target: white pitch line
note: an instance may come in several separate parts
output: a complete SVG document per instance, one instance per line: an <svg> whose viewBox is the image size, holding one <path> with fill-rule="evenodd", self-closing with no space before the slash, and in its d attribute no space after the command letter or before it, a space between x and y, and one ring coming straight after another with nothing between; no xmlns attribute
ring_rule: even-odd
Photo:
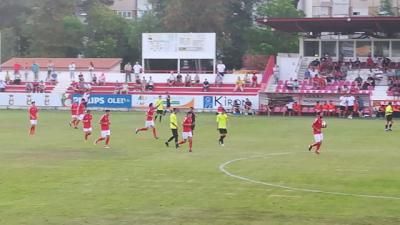
<svg viewBox="0 0 400 225"><path fill-rule="evenodd" d="M269 156L284 155L292 154L294 152L287 152L283 153L273 153L262 156L255 156L251 157L234 159L224 163L219 166L219 170L229 176L233 178L239 179L245 181L256 184L267 186L284 189L294 191L313 193L326 194L343 196L360 197L364 198L387 199L396 200L400 200L400 197L388 196L375 195L359 194L346 193L342 192L337 192L325 191L314 189L309 189L292 187L265 182L255 180L241 176L231 173L225 169L226 166L235 162L246 160L254 158L261 158Z"/></svg>

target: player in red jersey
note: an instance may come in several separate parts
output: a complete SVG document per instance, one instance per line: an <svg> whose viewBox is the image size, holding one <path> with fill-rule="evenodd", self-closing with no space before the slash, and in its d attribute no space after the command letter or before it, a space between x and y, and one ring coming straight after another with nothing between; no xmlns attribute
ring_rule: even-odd
<svg viewBox="0 0 400 225"><path fill-rule="evenodd" d="M106 110L104 116L103 114L99 122L101 126L101 136L96 140L94 144L96 145L97 144L101 141L104 141L105 139L105 144L104 148L110 148L109 145L111 132L110 131L110 121L109 117L110 113L110 110Z"/></svg>
<svg viewBox="0 0 400 225"><path fill-rule="evenodd" d="M315 106L314 107L314 111L316 114L317 116L321 111L322 113L323 107L320 103L321 102L317 101Z"/></svg>
<svg viewBox="0 0 400 225"><path fill-rule="evenodd" d="M156 109L157 108L153 107L153 103L150 103L149 106L149 108L146 114L146 119L145 126L144 128L140 128L136 129L136 134L137 134L141 131L146 131L150 128L152 128L153 135L155 139L158 139L154 122L154 115L156 111Z"/></svg>
<svg viewBox="0 0 400 225"><path fill-rule="evenodd" d="M325 128L322 113L320 112L321 113L317 113L317 116L312 125L314 137L315 142L309 146L308 150L310 151L314 148L312 147L316 147L315 153L318 154L320 154L320 148L322 144L323 138L322 128Z"/></svg>
<svg viewBox="0 0 400 225"><path fill-rule="evenodd" d="M91 135L92 131L91 120L92 122L92 115L90 110L87 110L85 115L84 116L82 121L83 123L83 130L85 135L84 137L85 141L87 141L89 136Z"/></svg>
<svg viewBox="0 0 400 225"><path fill-rule="evenodd" d="M81 101L78 106L77 111L77 119L78 119L75 124L75 127L73 128L77 129L77 125L78 126L80 121L82 121L85 114L86 106L86 100L82 98Z"/></svg>
<svg viewBox="0 0 400 225"><path fill-rule="evenodd" d="M193 125L192 118L192 113L190 112L189 111L184 119L183 124L183 131L182 135L183 141L179 142L178 146L179 145L181 145L187 142L188 140L189 144L189 152L192 152L192 123Z"/></svg>
<svg viewBox="0 0 400 225"><path fill-rule="evenodd" d="M69 124L71 128L73 126L75 129L77 126L76 122L78 121L78 114L77 116L78 111L78 107L79 105L77 101L76 101L72 103L71 108L71 122L70 120Z"/></svg>
<svg viewBox="0 0 400 225"><path fill-rule="evenodd" d="M35 135L36 125L37 125L38 113L38 109L35 104L35 101L32 101L31 103L31 107L29 109L29 113L30 123L31 125L29 135Z"/></svg>

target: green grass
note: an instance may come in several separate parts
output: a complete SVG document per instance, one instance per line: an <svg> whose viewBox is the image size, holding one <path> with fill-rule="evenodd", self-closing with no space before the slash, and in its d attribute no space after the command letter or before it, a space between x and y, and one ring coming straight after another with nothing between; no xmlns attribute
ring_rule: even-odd
<svg viewBox="0 0 400 225"><path fill-rule="evenodd" d="M0 224L9 225L79 224L102 225L165 225L237 225L247 224L256 225L272 224L284 225L400 225L400 200L380 199L292 191L243 181L226 175L218 169L221 164L237 158L249 158L225 166L230 173L257 181L282 185L291 187L352 194L378 195L400 197L400 164L399 131L396 126L391 134L383 132L383 120L353 120L327 119L329 127L325 131L325 142L320 156L308 152L306 148L312 140L310 124L314 118L248 117L231 117L229 123L229 136L223 149L218 145L214 114L199 114L194 143L193 153L188 153L185 145L178 151L173 148L166 148L162 142L171 135L166 120L161 125L157 122L160 140L153 140L150 132L135 135L133 129L144 125L144 113L113 113L111 118L112 124L112 138L110 151L83 141L82 131L68 128L69 113L65 112L41 111L37 136L29 137L26 111L0 111ZM99 129L96 124L92 140L99 135ZM289 154L272 156L267 154L289 152ZM94 117L97 122L100 115L96 113Z"/></svg>

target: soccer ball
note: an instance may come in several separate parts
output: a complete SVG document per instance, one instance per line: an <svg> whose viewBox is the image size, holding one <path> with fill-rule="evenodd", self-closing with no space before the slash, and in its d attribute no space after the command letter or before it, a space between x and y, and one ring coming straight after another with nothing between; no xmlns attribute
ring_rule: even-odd
<svg viewBox="0 0 400 225"><path fill-rule="evenodd" d="M326 121L322 121L322 126L323 128L327 128L327 122Z"/></svg>

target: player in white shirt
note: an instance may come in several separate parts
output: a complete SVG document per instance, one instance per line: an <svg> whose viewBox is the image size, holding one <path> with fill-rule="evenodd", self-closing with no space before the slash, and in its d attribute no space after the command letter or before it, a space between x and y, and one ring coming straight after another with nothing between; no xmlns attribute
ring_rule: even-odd
<svg viewBox="0 0 400 225"><path fill-rule="evenodd" d="M353 118L354 105L355 101L355 97L351 95L350 95L346 97L347 99L347 104L348 118L351 119Z"/></svg>
<svg viewBox="0 0 400 225"><path fill-rule="evenodd" d="M136 62L134 66L133 67L133 71L135 76L135 80L140 82L140 74L142 71L142 66L138 63L140 62Z"/></svg>
<svg viewBox="0 0 400 225"><path fill-rule="evenodd" d="M344 117L346 115L347 105L347 97L345 96L340 96L339 100L339 104L340 108L339 117Z"/></svg>
<svg viewBox="0 0 400 225"><path fill-rule="evenodd" d="M217 63L217 73L222 75L223 76L224 76L226 67L225 64L222 63L222 61L219 61L218 65Z"/></svg>

